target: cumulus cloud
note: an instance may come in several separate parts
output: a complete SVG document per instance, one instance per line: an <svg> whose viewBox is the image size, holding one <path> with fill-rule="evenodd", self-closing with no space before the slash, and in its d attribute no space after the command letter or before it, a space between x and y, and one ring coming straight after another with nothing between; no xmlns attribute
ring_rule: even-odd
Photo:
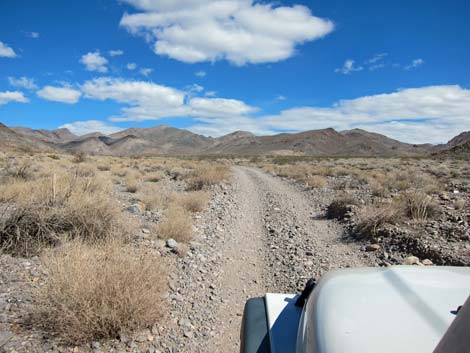
<svg viewBox="0 0 470 353"><path fill-rule="evenodd" d="M141 68L139 71L140 74L146 77L150 75L154 70L151 68Z"/></svg>
<svg viewBox="0 0 470 353"><path fill-rule="evenodd" d="M137 68L137 64L135 63L128 63L126 66L127 69L133 71L131 70L135 70Z"/></svg>
<svg viewBox="0 0 470 353"><path fill-rule="evenodd" d="M206 76L206 72L204 71L197 71L196 73L195 71L195 76L200 77L201 77L201 78Z"/></svg>
<svg viewBox="0 0 470 353"><path fill-rule="evenodd" d="M74 104L78 102L81 95L81 92L75 89L68 87L64 87L45 86L41 90L37 91L37 95L41 98L47 100L64 103L69 104Z"/></svg>
<svg viewBox="0 0 470 353"><path fill-rule="evenodd" d="M118 132L123 130L123 129L106 123L102 121L94 120L90 120L86 121L77 121L72 123L64 124L58 128L67 128L71 132L76 135L84 135L90 133L96 132L100 132L104 134L110 134Z"/></svg>
<svg viewBox="0 0 470 353"><path fill-rule="evenodd" d="M142 12L123 15L120 24L132 33L144 36L148 41L153 43L153 49L156 54L170 57L183 62L190 63L209 61L226 60L236 65L276 62L287 59L295 54L296 47L302 43L319 39L331 32L334 27L333 23L329 20L314 16L308 8L302 5L286 6L276 6L271 3L256 3L252 0L174 0L170 1L124 0Z"/></svg>
<svg viewBox="0 0 470 353"><path fill-rule="evenodd" d="M109 50L108 53L111 57L118 56L120 56L124 54L125 53L121 50Z"/></svg>
<svg viewBox="0 0 470 353"><path fill-rule="evenodd" d="M13 49L6 44L0 41L0 57L13 58L17 57L17 55Z"/></svg>
<svg viewBox="0 0 470 353"><path fill-rule="evenodd" d="M360 66L355 66L355 61L351 59L347 59L344 63L342 67L340 68L335 69L335 72L345 74L349 74L352 72L358 71L362 71L364 67Z"/></svg>
<svg viewBox="0 0 470 353"><path fill-rule="evenodd" d="M110 120L116 122L131 121L157 120L162 118L187 116L192 117L231 117L244 115L256 112L258 108L249 105L239 100L219 98L203 98L194 96L203 92L204 87L194 84L186 87L184 91L150 82L126 80L113 78L98 78L85 82L81 87L83 93L86 98L101 100L113 100L127 105L122 108L122 115L110 117Z"/></svg>
<svg viewBox="0 0 470 353"><path fill-rule="evenodd" d="M19 91L3 91L5 92L0 92L0 105L3 105L11 102L28 103L29 99L25 97L23 93Z"/></svg>
<svg viewBox="0 0 470 353"><path fill-rule="evenodd" d="M123 116L116 117L111 117L111 121L132 121L157 120L163 117L168 117L181 116L187 114L187 109L184 104L185 96L185 92L169 87L148 82L138 81L128 81L120 79L110 78L98 78L85 82L82 86L82 90L86 98L104 100L110 99L129 106L122 109Z"/></svg>
<svg viewBox="0 0 470 353"><path fill-rule="evenodd" d="M404 67L405 70L410 70L418 67L424 64L424 60L420 58L416 59L414 59L410 64Z"/></svg>
<svg viewBox="0 0 470 353"><path fill-rule="evenodd" d="M12 86L32 90L37 89L37 85L35 83L34 79L25 77L23 77L25 76L17 78L13 77L8 77L9 84Z"/></svg>
<svg viewBox="0 0 470 353"><path fill-rule="evenodd" d="M240 100L219 98L192 98L189 102L189 106L191 109L191 115L195 116L208 117L228 117L233 116L237 117L249 114L258 111L258 108L250 106Z"/></svg>
<svg viewBox="0 0 470 353"><path fill-rule="evenodd" d="M242 120L234 119L205 119L202 124L192 126L192 130L202 134L206 130L208 134L214 135L223 134L230 130L246 129L251 126L250 131L272 133L279 131L299 131L332 127L338 130L344 130L358 127L384 134L402 141L413 143L442 143L464 130L470 130L470 90L457 86L427 86L427 87L403 89L392 93L374 95L348 100L341 100L329 107L315 107L311 106L299 107L283 110L279 114L256 117L246 117Z"/></svg>
<svg viewBox="0 0 470 353"><path fill-rule="evenodd" d="M81 57L80 62L81 63L85 66L86 70L90 71L94 71L102 73L107 73L108 69L106 65L108 64L108 60L102 56L101 56L99 51L94 51L96 52L90 52L86 54Z"/></svg>

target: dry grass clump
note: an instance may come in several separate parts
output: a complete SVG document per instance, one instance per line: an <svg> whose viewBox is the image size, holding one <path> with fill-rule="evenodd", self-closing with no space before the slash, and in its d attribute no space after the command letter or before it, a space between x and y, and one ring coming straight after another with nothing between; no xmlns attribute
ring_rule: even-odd
<svg viewBox="0 0 470 353"><path fill-rule="evenodd" d="M85 152L77 152L73 154L73 158L72 161L75 163L82 163L86 161L87 160L87 156Z"/></svg>
<svg viewBox="0 0 470 353"><path fill-rule="evenodd" d="M202 166L194 170L190 176L187 182L187 190L192 191L202 190L205 187L217 184L227 180L229 176L230 172L230 168L226 165L222 164L214 164L210 166Z"/></svg>
<svg viewBox="0 0 470 353"><path fill-rule="evenodd" d="M209 201L209 193L202 191L191 191L193 192L188 192L174 195L173 198L174 203L180 206L186 210L190 212L199 212L203 211L206 207Z"/></svg>
<svg viewBox="0 0 470 353"><path fill-rule="evenodd" d="M351 206L355 206L358 205L358 201L352 195L348 194L342 194L335 199L327 208L327 218L332 219L343 219L347 213L351 211Z"/></svg>
<svg viewBox="0 0 470 353"><path fill-rule="evenodd" d="M328 185L328 181L325 177L317 175L310 175L312 176L307 176L304 180L305 184L309 187L314 188L322 188L327 186Z"/></svg>
<svg viewBox="0 0 470 353"><path fill-rule="evenodd" d="M403 211L399 204L395 203L386 203L378 203L371 205L367 205L360 208L357 214L357 221L355 229L358 235L362 237L374 237L382 226L386 224L395 224L399 222L403 215Z"/></svg>
<svg viewBox="0 0 470 353"><path fill-rule="evenodd" d="M165 273L161 264L156 258L148 253L134 249L116 242L109 242L96 246L90 246L77 241L50 252L43 258L48 274L46 285L39 288L37 294L37 306L33 318L33 322L47 331L59 335L63 342L73 344L83 343L95 340L109 338L118 338L120 334L126 333L152 326L158 321L162 313L161 305L162 301L161 295L165 287Z"/></svg>
<svg viewBox="0 0 470 353"><path fill-rule="evenodd" d="M171 196L169 192L163 188L156 186L150 187L148 186L144 188L143 187L141 201L144 203L146 210L151 211L159 209L166 209L170 201L170 196Z"/></svg>
<svg viewBox="0 0 470 353"><path fill-rule="evenodd" d="M21 163L13 165L9 165L6 169L5 171L5 175L10 178L18 180L27 180L32 178L33 173L32 168L30 163L25 162L21 162Z"/></svg>
<svg viewBox="0 0 470 353"><path fill-rule="evenodd" d="M155 183L161 181L164 177L164 173L160 171L156 171L158 172L152 172L145 175L145 181Z"/></svg>
<svg viewBox="0 0 470 353"><path fill-rule="evenodd" d="M179 242L189 242L192 236L192 230L191 217L189 213L183 208L179 206L175 205L171 205L166 212L165 218L162 222L157 225L156 229L157 233L160 238L167 239L171 238Z"/></svg>
<svg viewBox="0 0 470 353"><path fill-rule="evenodd" d="M126 179L125 184L126 182L126 191L130 193L135 193L139 190L140 186L140 181L136 175L129 175Z"/></svg>
<svg viewBox="0 0 470 353"><path fill-rule="evenodd" d="M416 191L411 192L407 192L401 195L400 198L404 208L406 216L414 220L420 221L428 219L433 219L438 217L441 213L440 207L434 200L432 197L422 192Z"/></svg>
<svg viewBox="0 0 470 353"><path fill-rule="evenodd" d="M89 242L95 242L114 237L118 234L125 233L128 227L122 218L122 214L115 201L111 199L108 184L100 178L85 178L74 175L63 174L56 177L43 178L39 180L13 184L14 189L10 191L9 202L15 206L7 213L0 223L0 248L9 253L28 256L37 253L44 246L57 244L67 238L79 238Z"/></svg>

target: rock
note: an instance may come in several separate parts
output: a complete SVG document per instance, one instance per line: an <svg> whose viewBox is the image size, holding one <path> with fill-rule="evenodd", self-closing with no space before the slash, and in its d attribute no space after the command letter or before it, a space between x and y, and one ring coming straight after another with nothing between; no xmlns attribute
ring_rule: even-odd
<svg viewBox="0 0 470 353"><path fill-rule="evenodd" d="M171 238L166 241L166 246L172 249L177 248L178 244L174 239Z"/></svg>
<svg viewBox="0 0 470 353"><path fill-rule="evenodd" d="M137 214L142 212L142 210L141 205L137 204L132 204L134 205L128 206L126 210L131 213L133 214Z"/></svg>
<svg viewBox="0 0 470 353"><path fill-rule="evenodd" d="M147 234L151 233L150 232L150 230L146 228L143 228L142 231L142 233Z"/></svg>
<svg viewBox="0 0 470 353"><path fill-rule="evenodd" d="M12 333L8 331L0 331L0 347L1 347L7 343L13 336L13 333Z"/></svg>
<svg viewBox="0 0 470 353"><path fill-rule="evenodd" d="M424 259L422 262L422 264L428 266L433 265L433 262L432 261L428 259Z"/></svg>
<svg viewBox="0 0 470 353"><path fill-rule="evenodd" d="M380 250L381 246L378 244L370 244L368 245L367 245L365 249L367 252L371 252L375 251Z"/></svg>
<svg viewBox="0 0 470 353"><path fill-rule="evenodd" d="M418 257L414 256L410 256L406 258L405 259L403 262L404 265L418 265L420 262Z"/></svg>

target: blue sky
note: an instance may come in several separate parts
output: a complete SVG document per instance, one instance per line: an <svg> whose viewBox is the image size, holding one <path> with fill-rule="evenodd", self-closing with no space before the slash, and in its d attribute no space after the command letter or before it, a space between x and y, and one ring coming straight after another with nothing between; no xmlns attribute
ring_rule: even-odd
<svg viewBox="0 0 470 353"><path fill-rule="evenodd" d="M408 142L444 142L461 131L470 129L470 48L468 44L470 3L464 0L371 1L367 0L298 1L204 0L97 0L67 1L1 0L0 5L0 121L8 125L52 129L64 126L80 135L96 130L109 133L128 127L146 127L162 124L185 128L198 133L215 136L238 130L249 130L259 135L331 127L340 130L358 127L377 132Z"/></svg>

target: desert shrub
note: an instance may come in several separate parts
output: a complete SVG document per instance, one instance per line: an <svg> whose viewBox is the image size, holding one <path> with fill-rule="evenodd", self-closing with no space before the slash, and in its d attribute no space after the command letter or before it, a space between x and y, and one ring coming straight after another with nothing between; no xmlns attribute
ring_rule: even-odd
<svg viewBox="0 0 470 353"><path fill-rule="evenodd" d="M135 193L139 190L140 184L140 180L134 175L129 175L126 179L126 191L130 193Z"/></svg>
<svg viewBox="0 0 470 353"><path fill-rule="evenodd" d="M199 212L205 209L209 201L209 193L202 191L191 191L193 192L180 193L173 195L174 202L186 210L192 212Z"/></svg>
<svg viewBox="0 0 470 353"><path fill-rule="evenodd" d="M164 178L164 173L159 171L155 172L152 172L145 175L145 181L149 182L153 182L154 183L158 182Z"/></svg>
<svg viewBox="0 0 470 353"><path fill-rule="evenodd" d="M216 164L209 166L203 166L198 168L191 173L187 182L187 190L192 191L202 190L205 187L217 184L222 182L228 179L230 171L229 167L225 165L221 164Z"/></svg>
<svg viewBox="0 0 470 353"><path fill-rule="evenodd" d="M55 245L68 238L79 238L91 243L101 241L127 232L129 222L124 222L116 201L110 198L108 184L98 178L82 178L76 175L61 175L56 178L45 178L35 181L15 184L15 189L11 191L8 201L14 204L14 208L3 217L0 223L0 248L9 253L28 256L39 252L43 246Z"/></svg>
<svg viewBox="0 0 470 353"><path fill-rule="evenodd" d="M314 175L304 178L304 180L305 184L309 187L314 188L322 188L327 186L328 182L326 178L318 175Z"/></svg>
<svg viewBox="0 0 470 353"><path fill-rule="evenodd" d="M166 212L165 219L160 223L156 226L157 233L160 238L167 239L171 238L179 242L187 242L191 239L192 233L191 215L183 208L179 206L175 205L171 205Z"/></svg>
<svg viewBox="0 0 470 353"><path fill-rule="evenodd" d="M14 179L25 180L32 178L33 173L32 169L31 164L26 162L22 162L22 163L15 164L11 164L6 168L5 172L6 176Z"/></svg>
<svg viewBox="0 0 470 353"><path fill-rule="evenodd" d="M162 292L165 288L165 274L161 263L152 255L115 242L108 242L94 247L78 242L72 242L59 249L47 252L43 258L48 277L45 285L40 287L36 293L37 305L32 317L34 323L48 332L59 335L63 342L73 344L83 343L94 340L109 338L117 338L122 334L149 327L157 322L161 315Z"/></svg>
<svg viewBox="0 0 470 353"><path fill-rule="evenodd" d="M164 189L157 186L153 187L147 187L142 190L142 194L141 201L144 203L146 210L150 211L160 209L166 209L170 201L170 193Z"/></svg>
<svg viewBox="0 0 470 353"><path fill-rule="evenodd" d="M75 163L82 163L86 161L87 160L87 156L85 152L82 152L80 151L73 154L73 159L71 160Z"/></svg>
<svg viewBox="0 0 470 353"><path fill-rule="evenodd" d="M432 197L422 192L416 191L412 192L407 192L401 195L400 199L403 204L404 209L407 217L418 221L435 218L439 216L441 212L439 206Z"/></svg>
<svg viewBox="0 0 470 353"><path fill-rule="evenodd" d="M98 170L101 171L107 171L111 170L111 166L107 164L99 164L97 167Z"/></svg>
<svg viewBox="0 0 470 353"><path fill-rule="evenodd" d="M400 204L391 202L393 203L378 203L371 205L367 205L360 208L357 213L357 220L355 228L356 234L362 237L374 237L379 229L386 224L395 224L403 217L403 210Z"/></svg>
<svg viewBox="0 0 470 353"><path fill-rule="evenodd" d="M344 219L345 215L352 210L352 206L356 206L358 204L357 200L352 195L348 194L344 194L339 196L334 200L330 204L327 208L327 218L332 219L340 219L338 220Z"/></svg>

